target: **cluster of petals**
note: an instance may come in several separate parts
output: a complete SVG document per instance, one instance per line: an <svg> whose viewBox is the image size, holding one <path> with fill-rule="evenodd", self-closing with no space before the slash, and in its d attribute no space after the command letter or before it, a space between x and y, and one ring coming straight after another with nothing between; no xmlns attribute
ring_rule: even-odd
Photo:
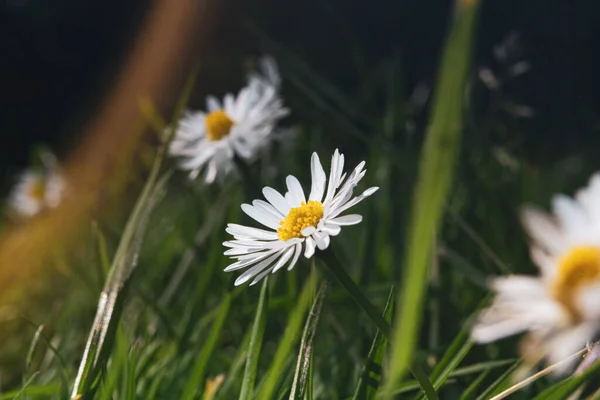
<svg viewBox="0 0 600 400"><path fill-rule="evenodd" d="M254 73L250 75L246 86L236 95L229 93L225 95L222 101L213 96L207 96L205 111L187 111L178 124L177 130L169 149L171 155L177 158L179 168L189 172L190 178L195 179L203 170L205 183L212 183L219 177L224 176L233 169L235 156L247 160L251 159L272 140L278 121L290 112L284 105L279 93L280 79L275 61L269 57L264 57L261 61L260 73ZM212 113L221 113L228 125L221 137L215 138L210 136L207 120Z"/></svg>
<svg viewBox="0 0 600 400"><path fill-rule="evenodd" d="M365 161L361 162L348 176L343 172L344 164L344 157L337 149L332 156L329 178L327 181L325 172L317 154L313 152L311 160L311 188L308 199L298 179L291 175L286 178L287 192L283 195L273 188L265 187L262 192L266 200L255 200L251 204L243 204L242 209L247 215L270 230L233 224L228 224L226 231L233 236L233 240L224 242L224 246L230 248L224 254L237 261L225 268L225 272L246 269L235 281L235 285L240 285L252 279L251 284L255 284L268 274L273 273L284 267L290 270L295 266L301 254L308 258L312 257L316 248L323 250L329 246L331 237L339 234L342 226L359 224L363 217L357 214L341 215L347 210L377 191L378 187L371 187L358 196L354 196L354 189L365 174ZM300 236L281 241L278 230L291 211L311 201L322 204L322 215L316 224L303 229Z"/></svg>
<svg viewBox="0 0 600 400"><path fill-rule="evenodd" d="M532 240L531 257L539 269L539 276L510 276L497 278L491 283L496 296L491 306L480 314L472 330L472 337L479 342L488 342L525 331L530 332L523 347L526 355L545 356L549 363L555 363L565 359L586 345L594 336L600 326L600 173L591 178L588 187L582 189L572 198L562 195L555 196L552 201L553 216L532 207L523 208L522 219L525 228Z"/></svg>

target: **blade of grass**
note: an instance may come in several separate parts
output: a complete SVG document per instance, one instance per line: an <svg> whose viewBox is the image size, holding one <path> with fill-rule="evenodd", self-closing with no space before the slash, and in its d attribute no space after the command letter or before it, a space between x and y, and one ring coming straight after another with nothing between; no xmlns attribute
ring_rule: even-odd
<svg viewBox="0 0 600 400"><path fill-rule="evenodd" d="M467 331L463 329L457 336L438 364L436 365L429 378L436 390L441 387L464 358L473 346L473 342L469 339ZM419 396L419 400L424 397Z"/></svg>
<svg viewBox="0 0 600 400"><path fill-rule="evenodd" d="M295 373L289 398L296 400L300 400L304 399L308 378L309 380L310 367L312 356L313 343L321 311L327 288L327 282L323 281L314 300L306 321L301 341Z"/></svg>
<svg viewBox="0 0 600 400"><path fill-rule="evenodd" d="M221 386L220 390L216 394L216 398L222 400L230 399L236 397L232 394L234 385L239 382L238 377L242 375L241 371L244 366L247 356L252 331L247 331L242 340L236 356L235 356L227 373L225 380Z"/></svg>
<svg viewBox="0 0 600 400"><path fill-rule="evenodd" d="M103 400L109 400L114 398L115 393L118 393L119 398L126 398L122 387L120 392L118 389L119 379L126 374L126 367L129 356L130 341L128 336L124 333L122 324L119 324L115 336L115 344L114 353L112 357L104 379L101 383L98 395L93 397L94 399Z"/></svg>
<svg viewBox="0 0 600 400"><path fill-rule="evenodd" d="M144 235L151 211L164 194L166 182L171 174L167 174L157 181L160 163L157 163L151 174L128 222L122 237L98 304L96 314L73 388L72 397L86 396L101 369L102 364L106 362L110 353L113 335L119 320L124 300L125 289L136 266ZM105 347L105 340L109 339Z"/></svg>
<svg viewBox="0 0 600 400"><path fill-rule="evenodd" d="M192 370L192 372L180 400L192 400L196 396L197 392L203 388L203 381L207 364L210 358L213 353L226 318L229 312L231 301L231 294L227 292L219 308L218 316L214 323L209 335L204 344Z"/></svg>
<svg viewBox="0 0 600 400"><path fill-rule="evenodd" d="M491 394L497 392L500 388L504 387L510 380L510 378L515 369L520 365L521 361L522 360L518 360L510 367L499 377L481 394L477 398L477 400L485 400L490 398Z"/></svg>
<svg viewBox="0 0 600 400"><path fill-rule="evenodd" d="M14 400L18 399L24 394L25 394L28 387L38 375L39 373L39 371L37 371L32 374L32 375L24 384L23 386L16 394L13 398Z"/></svg>
<svg viewBox="0 0 600 400"><path fill-rule="evenodd" d="M373 342L359 379L353 398L353 400L370 400L374 399L381 379L382 365L386 349L387 341L382 332L378 330L375 335ZM390 324L393 311L393 304L394 291L392 287L389 293L382 317Z"/></svg>
<svg viewBox="0 0 600 400"><path fill-rule="evenodd" d="M258 394L255 398L260 399L269 399L274 398L275 389L283 370L283 368L293 347L300 335L299 333L306 313L309 307L311 299L315 290L316 278L314 270L301 291L295 307L291 312L285 331L276 351L261 388Z"/></svg>
<svg viewBox="0 0 600 400"><path fill-rule="evenodd" d="M479 375L467 388L462 394L460 398L460 400L469 400L475 398L476 392L483 381L489 374L491 370L488 369L483 371Z"/></svg>
<svg viewBox="0 0 600 400"><path fill-rule="evenodd" d="M259 356L262 344L266 321L266 314L268 306L267 294L268 276L263 281L251 334L250 343L247 352L245 369L239 399L244 400L251 398L254 390L254 384Z"/></svg>
<svg viewBox="0 0 600 400"><path fill-rule="evenodd" d="M419 175L413 201L405 260L403 264L404 272L402 290L399 294L390 361L383 392L388 393L390 399L394 384L400 380L409 366L417 344L418 331L420 327L422 310L432 245L442 218L445 199L451 183L454 163L458 153L463 119L463 97L470 61L472 34L475 23L478 0L458 0L457 5L456 16L445 47L434 98L430 125L423 149L419 169Z"/></svg>
<svg viewBox="0 0 600 400"><path fill-rule="evenodd" d="M60 385L50 384L49 385L27 386L27 396L32 399L36 398L47 399L59 392L60 388ZM0 395L0 400L8 400L15 399L18 394L24 389L22 388L14 390L1 394Z"/></svg>
<svg viewBox="0 0 600 400"><path fill-rule="evenodd" d="M389 342L391 338L391 326L379 313L375 306L369 300L344 269L341 263L329 245L327 249L318 253L319 257L323 260L327 269L344 287L357 303L365 312L376 325ZM415 363L411 363L410 370L414 377L421 385L423 391L426 395L428 399L435 400L437 397L435 390L421 367Z"/></svg>
<svg viewBox="0 0 600 400"><path fill-rule="evenodd" d="M25 368L25 372L26 374L29 370L31 366L34 353L34 352L37 347L37 343L38 343L41 336L42 331L44 327L43 325L40 325L36 330L32 341L27 354L26 359Z"/></svg>
<svg viewBox="0 0 600 400"><path fill-rule="evenodd" d="M100 372L101 364L106 362L111 349L110 340L108 346L104 347L104 342L107 337L112 340L112 336L116 328L124 300L123 292L127 282L136 266L139 252L150 213L164 193L164 187L170 175L166 174L159 180L159 175L171 141L175 135L179 119L189 98L197 74L193 72L184 86L183 93L180 97L175 109L172 122L165 141L158 151L150 172L149 176L129 218L122 236L101 294L93 324L74 383L71 397L75 398L87 396L92 384Z"/></svg>
<svg viewBox="0 0 600 400"><path fill-rule="evenodd" d="M597 363L583 374L579 376L570 378L564 381L558 383L543 391L535 400L564 399L569 394L578 388L580 384L584 382L587 376L600 371L600 363ZM580 357L588 350L584 348L566 359L547 367L535 374L517 383L493 397L489 400L499 400L507 397L515 392L562 367L567 363L571 362L576 358Z"/></svg>

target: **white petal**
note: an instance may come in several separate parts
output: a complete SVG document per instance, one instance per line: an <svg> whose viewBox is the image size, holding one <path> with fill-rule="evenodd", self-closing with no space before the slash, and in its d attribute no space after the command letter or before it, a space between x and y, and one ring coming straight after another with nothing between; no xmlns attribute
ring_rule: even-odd
<svg viewBox="0 0 600 400"><path fill-rule="evenodd" d="M508 319L493 323L479 323L472 328L471 333L471 337L475 342L482 343L487 343L525 331L528 327L517 319Z"/></svg>
<svg viewBox="0 0 600 400"><path fill-rule="evenodd" d="M265 201L261 200L254 200L252 204L254 207L271 215L275 218L280 222L281 220L285 218L285 216L269 203Z"/></svg>
<svg viewBox="0 0 600 400"><path fill-rule="evenodd" d="M244 236L249 238L253 238L263 240L273 240L277 239L277 232L268 231L260 229L231 223L227 225L226 232L234 236Z"/></svg>
<svg viewBox="0 0 600 400"><path fill-rule="evenodd" d="M302 235L302 236L306 237L311 235L316 232L316 228L313 226L311 226L304 228L301 233Z"/></svg>
<svg viewBox="0 0 600 400"><path fill-rule="evenodd" d="M339 225L341 226L354 225L360 223L362 220L362 216L357 214L350 214L348 215L342 216L332 219L328 219L327 222L329 224Z"/></svg>
<svg viewBox="0 0 600 400"><path fill-rule="evenodd" d="M548 364L554 364L567 359L579 350L585 348L587 342L593 338L593 335L596 330L595 326L591 324L581 324L572 329L569 329L553 338L551 341L547 342L544 346L548 353ZM570 362L566 362L559 367L557 374L563 374L571 368L576 359L574 359Z"/></svg>
<svg viewBox="0 0 600 400"><path fill-rule="evenodd" d="M585 228L589 225L587 216L579 203L569 197L562 195L556 195L552 200L552 204L554 212L567 236L574 240L581 238L581 233L585 233L586 229Z"/></svg>
<svg viewBox="0 0 600 400"><path fill-rule="evenodd" d="M294 202L300 205L301 202L306 202L305 196L302 188L297 178L291 175L287 175L286 182L288 190L291 195Z"/></svg>
<svg viewBox="0 0 600 400"><path fill-rule="evenodd" d="M247 270L241 275L238 277L234 283L235 287L243 284L262 271L270 265L275 259L281 255L281 250Z"/></svg>
<svg viewBox="0 0 600 400"><path fill-rule="evenodd" d="M567 245L561 232L550 216L543 212L531 207L526 206L522 208L521 215L522 224L532 239L554 256L559 255L562 253Z"/></svg>
<svg viewBox="0 0 600 400"><path fill-rule="evenodd" d="M251 258L246 259L238 261L228 266L224 269L224 272L229 272L247 267L248 266L259 262L274 255L281 253L284 250L278 249L274 250L270 250L262 252L257 254Z"/></svg>
<svg viewBox="0 0 600 400"><path fill-rule="evenodd" d="M286 250L278 261L273 268L272 272L274 273L284 266L290 259L294 253L296 246L294 246Z"/></svg>
<svg viewBox="0 0 600 400"><path fill-rule="evenodd" d="M338 225L333 225L325 224L319 229L323 232L329 235L330 236L337 236L341 231L341 227Z"/></svg>
<svg viewBox="0 0 600 400"><path fill-rule="evenodd" d="M263 211L259 210L252 206L248 204L242 204L241 207L244 212L249 216L258 222L272 229L276 230L279 226L279 222L280 222L277 218L270 214Z"/></svg>
<svg viewBox="0 0 600 400"><path fill-rule="evenodd" d="M264 187L263 190L263 194L268 201L283 215L286 216L289 212L290 208L285 198L276 190L270 187Z"/></svg>
<svg viewBox="0 0 600 400"><path fill-rule="evenodd" d="M326 181L326 175L318 156L316 152L312 154L311 161L311 178L312 176L311 191L308 199L321 202L324 194Z"/></svg>
<svg viewBox="0 0 600 400"><path fill-rule="evenodd" d="M219 101L213 96L208 96L206 100L207 111L212 112L221 109L221 106Z"/></svg>
<svg viewBox="0 0 600 400"><path fill-rule="evenodd" d="M297 262L301 253L302 253L302 245L303 244L299 243L295 245L294 250L294 255L292 259L292 260L288 266L287 270L290 271L293 269Z"/></svg>
<svg viewBox="0 0 600 400"><path fill-rule="evenodd" d="M330 242L330 236L323 232L315 232L312 237L315 239L317 247L321 250L324 250L329 246Z"/></svg>
<svg viewBox="0 0 600 400"><path fill-rule="evenodd" d="M305 249L304 254L305 258L310 258L314 255L316 243L312 237L307 237L305 240Z"/></svg>
<svg viewBox="0 0 600 400"><path fill-rule="evenodd" d="M261 280L273 270L273 267L270 267L262 272L256 276L250 284L249 286L252 286L259 282Z"/></svg>

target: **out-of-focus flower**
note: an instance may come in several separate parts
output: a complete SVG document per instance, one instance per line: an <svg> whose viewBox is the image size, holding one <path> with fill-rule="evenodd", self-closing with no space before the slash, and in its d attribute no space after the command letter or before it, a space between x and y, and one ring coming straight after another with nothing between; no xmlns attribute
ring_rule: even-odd
<svg viewBox="0 0 600 400"><path fill-rule="evenodd" d="M307 200L298 179L291 175L287 177L286 182L288 191L283 195L273 188L265 187L263 193L267 201L254 200L252 205L242 204L242 209L248 216L272 230L266 230L229 223L226 231L235 238L222 244L229 248L224 254L238 261L225 268L226 272L242 269L247 269L235 282L236 287L252 279L251 285L255 284L271 272L275 272L285 266L290 270L295 266L301 253L307 258L313 257L316 248L323 250L329 246L331 237L339 234L342 226L359 224L363 217L355 214L341 216L342 213L377 191L378 187L371 187L358 196L353 196L354 189L366 172L364 160L347 177L343 170L345 157L336 150L332 157L328 186L326 183L326 175L317 154L313 153L311 160L311 190Z"/></svg>
<svg viewBox="0 0 600 400"><path fill-rule="evenodd" d="M275 62L270 58L264 58L261 63L261 72L252 74L249 78L246 86L236 95L226 94L222 102L213 96L207 98L206 111L188 111L180 121L178 130L170 147L170 154L180 158L179 167L190 172L190 178L195 179L201 171L205 170L205 183L213 183L218 176L227 174L233 168L235 156L248 160L253 158L259 150L267 145L272 139L272 134L279 120L288 114L289 110L283 106L283 102L279 94L280 79Z"/></svg>
<svg viewBox="0 0 600 400"><path fill-rule="evenodd" d="M8 204L11 209L21 217L31 217L39 213L45 209L56 207L59 203L62 197L65 187L65 182L59 172L53 168L47 171L37 170L31 169L24 172L19 176L16 184L8 198Z"/></svg>
<svg viewBox="0 0 600 400"><path fill-rule="evenodd" d="M472 337L479 342L490 342L503 337L526 331L530 332L526 342L525 353L545 357L552 364L562 360L584 347L587 341L591 339L600 326L600 174L595 174L590 181L589 186L579 191L573 199L563 195L554 196L552 204L554 215L549 215L534 208L524 208L522 216L523 223L532 240L531 254L540 271L540 277L524 276L511 276L494 279L492 286L496 293L496 298L490 307L481 313L472 331Z"/></svg>

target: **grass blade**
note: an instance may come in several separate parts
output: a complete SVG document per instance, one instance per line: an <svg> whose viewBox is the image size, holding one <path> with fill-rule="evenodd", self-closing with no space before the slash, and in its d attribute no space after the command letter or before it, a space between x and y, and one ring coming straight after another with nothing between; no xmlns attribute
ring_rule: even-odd
<svg viewBox="0 0 600 400"><path fill-rule="evenodd" d="M300 400L304 399L306 388L309 377L312 357L313 342L315 337L316 330L327 288L327 283L323 282L320 287L309 313L306 321L304 331L302 336L298 358L295 372L289 399Z"/></svg>
<svg viewBox="0 0 600 400"><path fill-rule="evenodd" d="M111 346L112 337L119 319L124 299L123 292L137 264L137 257L139 253L150 214L155 205L163 197L168 174L158 180L158 173L161 163L156 163L151 174L128 222L120 242L100 298L92 327L73 388L72 397L91 395L90 391L93 383L100 371L102 364L106 362Z"/></svg>
<svg viewBox="0 0 600 400"><path fill-rule="evenodd" d="M442 218L445 199L452 180L452 173L460 142L463 114L463 97L470 61L472 33L475 23L478 0L459 0L457 4L456 17L445 47L432 108L431 120L421 157L418 182L414 195L404 268L403 288L399 295L396 322L392 344L392 351L384 391L391 399L391 391L395 382L399 381L409 366L417 343L418 332L421 322L421 312L427 279L428 264L432 250L433 241Z"/></svg>
<svg viewBox="0 0 600 400"><path fill-rule="evenodd" d="M243 379L239 399L244 400L251 398L254 390L254 383L256 375L256 371L264 333L266 321L266 314L268 305L267 294L268 276L263 281L260 294L256 313L252 329L249 347L248 346L247 352L245 370Z"/></svg>
<svg viewBox="0 0 600 400"><path fill-rule="evenodd" d="M182 395L181 400L190 400L194 399L197 393L203 386L203 380L207 364L213 352L226 318L229 312L231 301L231 297L230 293L227 293L219 308L217 319L215 321L208 337L192 370L190 377Z"/></svg>
<svg viewBox="0 0 600 400"><path fill-rule="evenodd" d="M464 329L457 336L438 364L436 365L429 378L436 390L440 388L446 381L464 358L473 346L473 342L469 339L468 334ZM420 396L421 400L424 397Z"/></svg>
<svg viewBox="0 0 600 400"><path fill-rule="evenodd" d="M266 375L263 385L256 398L261 399L270 399L274 397L275 389L283 370L289 355L297 339L298 339L304 316L308 310L315 288L316 277L314 271L310 278L305 284L301 292L296 305L290 315L289 320L282 338L276 351L275 355Z"/></svg>
<svg viewBox="0 0 600 400"><path fill-rule="evenodd" d="M387 341L381 331L377 330L370 350L355 391L353 400L369 400L374 399L380 382L382 369L382 364L386 349ZM390 324L393 311L393 301L394 293L393 288L390 290L383 314L383 318Z"/></svg>

